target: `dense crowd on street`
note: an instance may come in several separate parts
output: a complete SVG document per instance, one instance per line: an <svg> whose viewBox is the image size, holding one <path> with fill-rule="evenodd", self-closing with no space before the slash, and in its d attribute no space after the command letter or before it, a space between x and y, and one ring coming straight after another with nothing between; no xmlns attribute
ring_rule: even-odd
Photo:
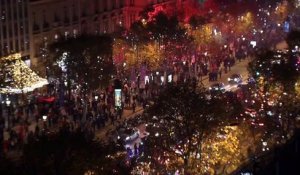
<svg viewBox="0 0 300 175"><path fill-rule="evenodd" d="M115 107L114 100L113 91L108 88L103 92L90 94L90 97L79 95L70 94L69 98L65 98L62 106L59 97L55 94L48 94L45 96L31 95L28 104L22 106L13 104L9 106L2 105L1 109L0 124L1 135L0 133L1 150L5 153L21 149L23 144L25 144L32 139L59 131L61 129L66 129L72 132L73 131L80 130L85 133L88 138L93 139L96 132L104 128L108 125L114 125L119 124L118 120L124 116L124 110L127 115L134 114L137 107L141 108L146 106L146 104L150 95L149 91L138 91L135 89L130 89L126 86L124 86L123 93L123 101L120 107ZM53 97L54 95L54 99L50 100Z"/></svg>

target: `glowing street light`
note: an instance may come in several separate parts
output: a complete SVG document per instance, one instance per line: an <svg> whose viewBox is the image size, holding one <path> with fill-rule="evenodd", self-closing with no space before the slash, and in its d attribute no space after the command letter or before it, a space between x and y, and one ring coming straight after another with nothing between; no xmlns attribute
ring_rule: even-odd
<svg viewBox="0 0 300 175"><path fill-rule="evenodd" d="M5 102L7 106L10 106L11 102L11 101L7 98Z"/></svg>

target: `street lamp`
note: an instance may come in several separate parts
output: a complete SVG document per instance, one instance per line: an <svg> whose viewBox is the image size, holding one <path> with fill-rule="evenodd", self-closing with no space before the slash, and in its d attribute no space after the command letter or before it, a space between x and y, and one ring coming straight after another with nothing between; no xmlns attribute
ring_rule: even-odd
<svg viewBox="0 0 300 175"><path fill-rule="evenodd" d="M47 116L45 115L42 116L42 117L45 122L47 120Z"/></svg>
<svg viewBox="0 0 300 175"><path fill-rule="evenodd" d="M10 98L6 98L5 102L7 110L7 114L8 126L10 126L10 122L11 108L10 106L11 102L9 99Z"/></svg>
<svg viewBox="0 0 300 175"><path fill-rule="evenodd" d="M11 102L7 97L5 102L7 106L10 106Z"/></svg>

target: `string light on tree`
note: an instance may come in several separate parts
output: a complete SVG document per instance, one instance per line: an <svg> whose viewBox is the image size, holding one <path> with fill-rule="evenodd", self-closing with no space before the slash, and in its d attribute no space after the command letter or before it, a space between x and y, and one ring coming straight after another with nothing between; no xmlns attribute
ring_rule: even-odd
<svg viewBox="0 0 300 175"><path fill-rule="evenodd" d="M21 59L21 54L17 53L16 54L8 55L10 56L0 58L0 66L1 70L0 75L0 92L3 93L20 93L33 91L34 89L39 88L49 83L48 82L47 80L40 77L27 66Z"/></svg>

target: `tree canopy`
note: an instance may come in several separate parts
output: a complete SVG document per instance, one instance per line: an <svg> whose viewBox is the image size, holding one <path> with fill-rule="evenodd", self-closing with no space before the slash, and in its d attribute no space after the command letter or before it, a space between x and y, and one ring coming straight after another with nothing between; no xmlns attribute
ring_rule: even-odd
<svg viewBox="0 0 300 175"><path fill-rule="evenodd" d="M0 159L1 163L0 173L9 175L10 174L26 175L30 174L35 175L53 175L57 174L72 175L77 175L92 174L96 175L111 174L129 174L130 170L130 167L126 165L126 154L121 147L118 147L117 144L110 144L108 145L95 141L88 137L86 137L86 133L81 131L71 132L63 128L58 134L45 135L35 138L29 136L29 143L24 146L23 151L23 155L20 159L18 164L13 164L7 160L3 159Z"/></svg>
<svg viewBox="0 0 300 175"><path fill-rule="evenodd" d="M51 62L55 62L51 66L57 69L53 70L59 70L55 72L56 75L62 73L70 83L74 82L75 83L82 86L83 89L89 90L93 90L102 87L102 88L107 86L114 72L114 68L112 56L112 38L108 36L83 36L76 38L63 39L51 45L50 47L52 58Z"/></svg>
<svg viewBox="0 0 300 175"><path fill-rule="evenodd" d="M169 168L174 167L178 168L182 167L187 171L192 171L200 161L191 161L198 159L202 152L202 142L213 130L219 127L229 125L236 110L232 105L225 97L209 99L205 90L201 88L197 88L190 83L182 83L184 84L176 85L170 84L158 98L153 105L147 112L146 120L150 133L146 141L145 145L148 145L144 156L152 157L152 166L157 166L153 169L164 169L168 171ZM166 160L168 163L163 164ZM171 164L175 164L172 167Z"/></svg>

